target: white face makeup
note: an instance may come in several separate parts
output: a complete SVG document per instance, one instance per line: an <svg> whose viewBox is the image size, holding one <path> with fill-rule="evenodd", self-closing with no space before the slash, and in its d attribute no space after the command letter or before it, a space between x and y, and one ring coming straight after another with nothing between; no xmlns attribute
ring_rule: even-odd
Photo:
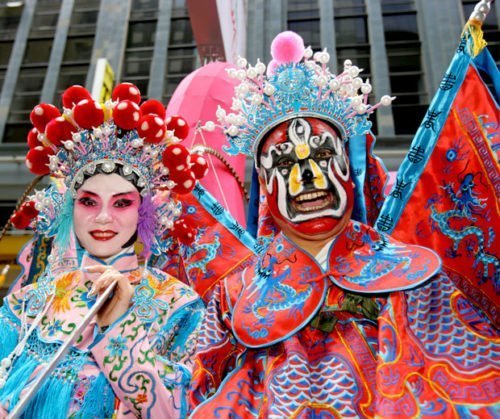
<svg viewBox="0 0 500 419"><path fill-rule="evenodd" d="M346 185L349 179L349 171L347 157L341 140L332 128L325 126L320 134L313 134L311 125L306 119L296 118L289 125L286 132L286 141L279 140L269 146L260 156L261 174L264 178L268 195L274 197L281 216L285 220L292 223L298 223L322 217L342 218L348 204Z"/></svg>
<svg viewBox="0 0 500 419"><path fill-rule="evenodd" d="M133 184L114 173L109 175L98 174L86 180L78 190L74 208L74 231L80 243L91 255L101 258L107 258L117 254L136 232L139 218L140 194Z"/></svg>

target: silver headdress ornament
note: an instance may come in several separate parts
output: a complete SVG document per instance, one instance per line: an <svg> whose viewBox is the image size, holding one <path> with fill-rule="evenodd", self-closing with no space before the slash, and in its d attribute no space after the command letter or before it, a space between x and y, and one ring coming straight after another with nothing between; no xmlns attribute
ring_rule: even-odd
<svg viewBox="0 0 500 419"><path fill-rule="evenodd" d="M345 140L354 135L366 134L372 125L367 116L381 106L389 106L396 97L383 96L377 104L370 105L367 98L373 89L368 80L363 81L359 76L361 70L348 60L344 61L344 71L337 75L332 74L327 67L330 57L326 50L314 53L310 47L305 48L301 37L294 32L288 31L280 34L274 39L271 48L273 59L267 66L259 60L255 66L248 65L247 60L240 57L237 61L237 69L228 70L229 76L242 81L235 88L231 114L219 107L216 114L219 124L209 121L202 128L209 131L219 126L223 129L230 145L224 149L232 155L241 153L251 156L256 154L261 141L271 129L283 122L296 117L314 117L327 121L335 126Z"/></svg>

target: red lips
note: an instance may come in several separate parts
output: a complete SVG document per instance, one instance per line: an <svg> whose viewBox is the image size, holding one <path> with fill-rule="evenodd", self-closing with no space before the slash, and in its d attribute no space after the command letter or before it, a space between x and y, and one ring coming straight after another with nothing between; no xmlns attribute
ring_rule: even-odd
<svg viewBox="0 0 500 419"><path fill-rule="evenodd" d="M94 230L89 232L89 233L92 237L95 240L102 241L106 241L110 240L115 237L118 233L114 231L110 230Z"/></svg>

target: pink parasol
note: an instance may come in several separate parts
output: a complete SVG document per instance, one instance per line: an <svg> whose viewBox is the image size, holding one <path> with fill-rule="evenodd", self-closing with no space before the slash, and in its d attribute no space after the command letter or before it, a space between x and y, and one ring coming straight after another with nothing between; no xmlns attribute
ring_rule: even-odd
<svg viewBox="0 0 500 419"><path fill-rule="evenodd" d="M194 71L184 78L175 90L167 107L167 115L181 115L187 122L190 128L189 136L182 142L189 147L198 144L206 145L220 152L234 169L240 178L244 180L245 170L245 156L229 156L221 148L227 143L224 134L218 129L211 132L204 131L200 134L196 134L196 127L210 121L217 123L215 113L219 105L229 113L237 80L228 77L226 70L235 66L225 62L213 62ZM228 210L236 220L244 226L246 225L243 194L237 181L225 165L212 155L206 154L209 164L209 172L201 181L202 185Z"/></svg>

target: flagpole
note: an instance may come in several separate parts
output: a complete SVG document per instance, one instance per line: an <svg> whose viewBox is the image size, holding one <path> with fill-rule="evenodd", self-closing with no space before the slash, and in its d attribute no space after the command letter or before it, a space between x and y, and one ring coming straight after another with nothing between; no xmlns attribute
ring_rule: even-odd
<svg viewBox="0 0 500 419"><path fill-rule="evenodd" d="M481 24L484 23L485 19L491 8L491 4L492 4L494 0L481 0L481 1L477 3L475 7L469 18L469 21L473 20L481 22Z"/></svg>

